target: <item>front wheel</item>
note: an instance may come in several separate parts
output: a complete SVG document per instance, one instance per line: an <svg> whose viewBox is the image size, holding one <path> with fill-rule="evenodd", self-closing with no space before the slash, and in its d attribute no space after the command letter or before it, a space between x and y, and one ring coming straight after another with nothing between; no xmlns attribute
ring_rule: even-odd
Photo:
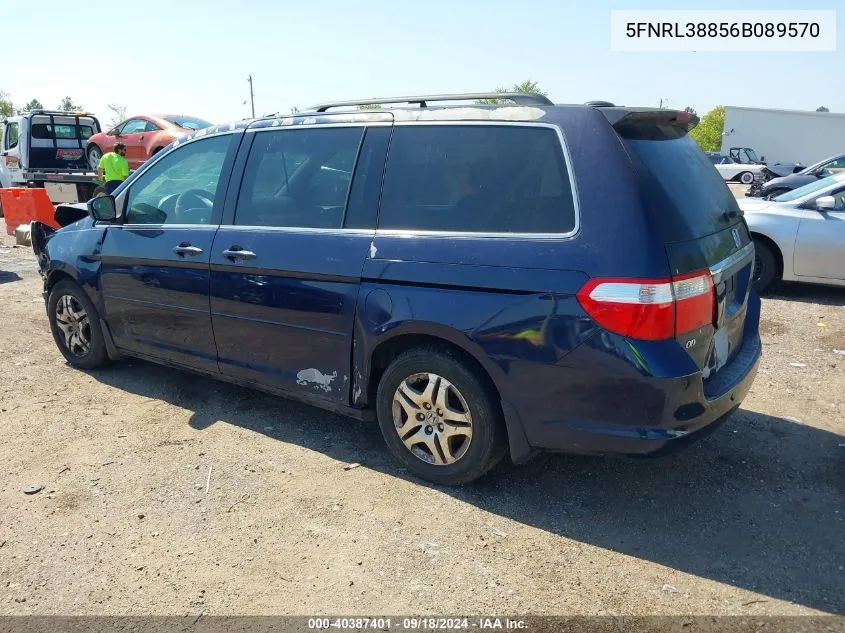
<svg viewBox="0 0 845 633"><path fill-rule="evenodd" d="M107 363L108 359L107 351L96 308L79 285L69 279L60 281L51 290L48 300L48 317L52 333L57 346L69 364L82 369L94 369Z"/></svg>
<svg viewBox="0 0 845 633"><path fill-rule="evenodd" d="M742 172L739 177L740 182L745 185L750 185L754 181L754 177L753 173L749 172Z"/></svg>
<svg viewBox="0 0 845 633"><path fill-rule="evenodd" d="M442 485L459 485L468 483L482 476L496 465L507 452L503 417L493 390L484 376L453 353L435 348L417 348L404 353L395 359L385 371L379 383L376 402L378 419L382 434L391 452L413 473L423 479Z"/></svg>

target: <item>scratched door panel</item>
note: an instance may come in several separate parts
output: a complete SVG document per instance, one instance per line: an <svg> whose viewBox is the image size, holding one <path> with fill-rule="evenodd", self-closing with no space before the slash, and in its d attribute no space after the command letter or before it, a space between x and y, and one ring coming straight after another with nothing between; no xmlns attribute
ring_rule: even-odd
<svg viewBox="0 0 845 633"><path fill-rule="evenodd" d="M223 225L215 238L211 260L211 311L221 373L288 391L302 397L348 402L353 324L362 268L374 236L374 222L352 222L363 204L375 210L370 197L378 195L378 188L364 187L361 166L379 165L372 173L376 185L380 181L389 129L372 136L380 143L363 142L365 127L293 128L251 133L232 225Z"/></svg>

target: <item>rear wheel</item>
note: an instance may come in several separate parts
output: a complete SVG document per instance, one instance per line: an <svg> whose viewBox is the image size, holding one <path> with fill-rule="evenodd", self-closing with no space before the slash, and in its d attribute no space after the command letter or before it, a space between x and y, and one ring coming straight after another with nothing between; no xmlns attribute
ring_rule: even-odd
<svg viewBox="0 0 845 633"><path fill-rule="evenodd" d="M99 315L95 307L81 287L71 280L67 279L59 282L51 290L48 301L48 317L54 339L61 353L71 365L84 369L93 369L104 365L108 360L105 340L100 326Z"/></svg>
<svg viewBox="0 0 845 633"><path fill-rule="evenodd" d="M772 282L775 278L777 273L777 261L775 255L770 247L765 243L760 240L754 239L755 251L755 255L753 277L753 286L758 293L762 293Z"/></svg>
<svg viewBox="0 0 845 633"><path fill-rule="evenodd" d="M468 483L480 477L496 465L506 453L506 446L503 417L492 389L482 375L455 354L434 348L416 348L396 358L385 371L378 386L376 406L381 432L391 452L413 473L423 479L442 485L458 485Z"/></svg>
<svg viewBox="0 0 845 633"><path fill-rule="evenodd" d="M754 178L753 173L749 172L743 172L739 175L739 179L742 184L749 185L753 182Z"/></svg>
<svg viewBox="0 0 845 633"><path fill-rule="evenodd" d="M89 166L91 170L96 172L98 170L99 166L100 159L102 158L102 152L98 146L92 145L88 150L87 154Z"/></svg>

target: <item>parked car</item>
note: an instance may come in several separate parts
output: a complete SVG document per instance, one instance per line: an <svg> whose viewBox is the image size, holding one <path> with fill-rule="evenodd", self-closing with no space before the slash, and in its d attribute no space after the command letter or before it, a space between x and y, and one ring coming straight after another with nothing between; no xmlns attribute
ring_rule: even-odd
<svg viewBox="0 0 845 633"><path fill-rule="evenodd" d="M754 286L759 291L763 291L777 278L790 281L838 286L845 286L845 175L844 171L785 193L772 200L746 199L739 202L755 244Z"/></svg>
<svg viewBox="0 0 845 633"><path fill-rule="evenodd" d="M711 161L725 180L739 182L746 185L752 185L750 189L759 188L762 184L771 179L800 171L804 167L797 163L785 163L765 164L765 157L758 157L752 148L730 148L730 155L724 155L717 152L706 152Z"/></svg>
<svg viewBox="0 0 845 633"><path fill-rule="evenodd" d="M133 116L106 132L95 134L88 139L86 153L90 167L95 171L103 154L112 151L115 143L120 139L126 146L126 158L131 169L136 169L175 139L192 132L212 126L210 122L195 117L167 114L169 115L145 115Z"/></svg>
<svg viewBox="0 0 845 633"><path fill-rule="evenodd" d="M797 173L775 178L761 183L758 187L752 186L746 194L747 197L761 197L770 199L839 172L845 170L845 153L826 159L802 170Z"/></svg>
<svg viewBox="0 0 845 633"><path fill-rule="evenodd" d="M759 298L751 289L753 243L734 197L687 132L697 121L685 112L595 105L557 106L541 95L474 95L379 99L384 110L334 112L366 102L330 103L303 114L214 127L178 140L138 170L111 195L90 200L86 217L53 233L36 224L33 232L51 330L58 348L71 365L88 370L127 354L280 394L361 419L377 419L388 448L416 476L442 484L464 484L484 474L507 453L519 464L541 450L595 453L660 454L679 449L716 428L745 399L760 359ZM517 105L479 106L471 102L484 98L512 99ZM470 101L466 107L436 106L441 102Z"/></svg>
<svg viewBox="0 0 845 633"><path fill-rule="evenodd" d="M707 156L716 169L716 170L725 181L735 181L743 184L750 185L756 178L761 179L765 165L759 164L739 163L735 162L729 157L716 152L707 152Z"/></svg>

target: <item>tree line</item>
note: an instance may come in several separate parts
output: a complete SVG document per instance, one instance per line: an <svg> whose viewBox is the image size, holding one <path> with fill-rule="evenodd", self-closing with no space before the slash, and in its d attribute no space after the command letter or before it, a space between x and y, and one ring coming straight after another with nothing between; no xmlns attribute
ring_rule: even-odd
<svg viewBox="0 0 845 633"><path fill-rule="evenodd" d="M16 114L23 114L35 110L44 109L42 102L35 97L22 106L16 107L8 94L0 89L0 116L5 117L12 116ZM83 107L75 103L71 96L65 96L59 103L55 109L67 112L81 111Z"/></svg>

